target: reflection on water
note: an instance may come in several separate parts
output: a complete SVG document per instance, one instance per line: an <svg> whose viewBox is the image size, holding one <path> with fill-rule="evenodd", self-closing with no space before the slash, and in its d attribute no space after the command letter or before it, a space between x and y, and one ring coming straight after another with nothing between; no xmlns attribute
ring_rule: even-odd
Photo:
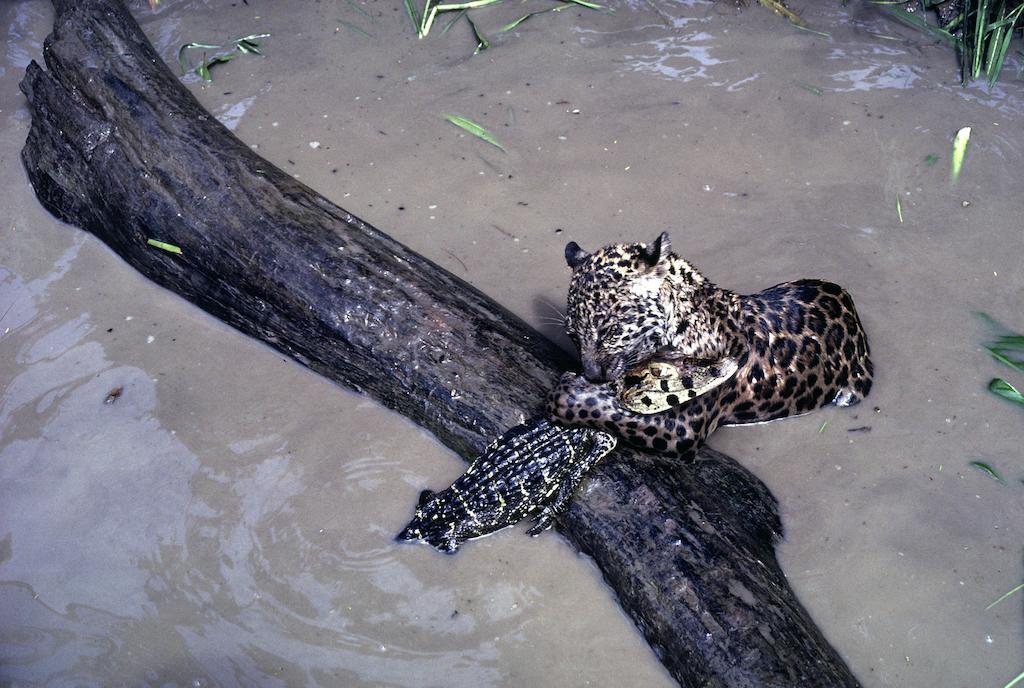
<svg viewBox="0 0 1024 688"><path fill-rule="evenodd" d="M499 674L487 667L495 652L484 643L467 659L458 641L451 650L446 639L475 629L473 613L447 624L458 605L454 590L434 589L398 558L387 531L368 523L354 534L336 529L338 517L363 521L390 481L412 479L393 458L361 457L341 467L336 480L306 475L301 465L289 459L288 443L276 435L234 441L229 447L239 460L205 466L174 435L155 420L156 384L139 369L110 366L99 343L81 341L90 328L85 314L40 331L21 348L26 370L7 384L2 411L4 432L36 437L14 440L5 435L0 457L0 489L7 553L3 566L4 629L1 650L8 679L44 680L49 685L82 680L104 684L132 676L151 681L186 675L220 684L257 682L268 676L307 675L338 676L372 685L412 683L417 676L447 676L433 685L498 685ZM517 615L482 611L493 632L514 633ZM413 629L435 636L432 642L404 648L402 639ZM337 508L321 529L296 518L297 514L328 513ZM515 589L489 591L499 608L521 597ZM125 390L113 404L104 402L111 388ZM404 629L392 642L386 628Z"/></svg>
<svg viewBox="0 0 1024 688"><path fill-rule="evenodd" d="M86 313L35 331L20 348L18 360L26 369L7 384L0 411L4 432L0 461L0 496L6 535L3 590L4 626L0 649L8 679L40 680L50 685L83 681L105 684L131 677L154 682L187 675L199 682L252 684L268 677L318 675L369 684L420 684L417 676L447 677L420 685L498 685L501 674L488 667L496 652L484 642L469 659L458 640L451 649L448 639L474 631L475 614L463 613L449 623L458 606L455 592L425 583L397 556L388 531L364 521L391 481L416 481L394 458L360 457L342 466L335 479L308 475L280 435L238 439L229 446L235 460L206 465L155 419L157 384L139 369L111 366L98 343L82 341L92 329ZM515 633L517 614L506 613L523 594L500 585L489 591L497 609L480 611L494 633ZM405 648L402 639L419 630L433 640ZM365 523L354 533L337 529L339 518ZM298 515L329 514L318 529ZM104 401L115 386L125 390L114 403ZM387 627L402 631L391 639Z"/></svg>

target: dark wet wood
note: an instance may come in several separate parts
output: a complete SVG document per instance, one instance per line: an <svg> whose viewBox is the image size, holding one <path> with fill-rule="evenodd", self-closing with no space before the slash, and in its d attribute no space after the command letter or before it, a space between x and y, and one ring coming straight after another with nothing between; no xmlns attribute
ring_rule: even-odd
<svg viewBox="0 0 1024 688"><path fill-rule="evenodd" d="M128 12L112 0L60 0L53 34L45 43L46 72L33 61L21 86L31 105L32 125L22 158L39 199L53 214L94 234L150 279L337 382L367 394L426 428L468 460L496 434L536 412L560 371L571 366L564 353L482 293L322 197L258 156L201 108L153 50ZM773 544L780 527L774 499L760 481L726 456L705 450L691 467L624 449L596 469L559 527L574 545L594 558L608 583L671 673L684 686L854 686L857 681L796 600L775 560ZM146 245L149 238L180 246L181 256ZM413 509L411 503L396 508L396 530Z"/></svg>

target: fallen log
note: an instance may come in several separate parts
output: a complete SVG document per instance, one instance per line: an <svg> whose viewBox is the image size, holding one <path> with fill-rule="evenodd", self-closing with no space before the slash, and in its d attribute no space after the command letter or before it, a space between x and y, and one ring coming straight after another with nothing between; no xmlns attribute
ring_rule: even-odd
<svg viewBox="0 0 1024 688"><path fill-rule="evenodd" d="M258 156L206 112L166 67L123 6L115 0L55 0L55 26L43 49L48 72L32 61L21 85L32 111L32 126L21 158L39 199L53 214L92 233L150 279L339 383L369 395L426 428L464 458L471 458L501 431L539 412L545 394L571 362L559 349L479 291L319 195ZM774 556L774 542L781 529L775 501L764 485L730 458L705 448L691 467L622 448L595 469L558 528L581 551L589 554L666 667L683 686L856 686L856 679L795 598ZM151 239L180 247L180 255L147 244Z"/></svg>

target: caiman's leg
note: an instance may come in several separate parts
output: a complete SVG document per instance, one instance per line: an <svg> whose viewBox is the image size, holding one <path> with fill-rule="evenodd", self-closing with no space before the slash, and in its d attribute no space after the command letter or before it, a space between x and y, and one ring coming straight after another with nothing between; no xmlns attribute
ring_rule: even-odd
<svg viewBox="0 0 1024 688"><path fill-rule="evenodd" d="M573 463L569 470L563 478L554 500L543 507L536 520L535 524L527 531L528 535L535 536L552 526L555 517L567 508L572 496L588 471L616 447L618 439L604 431L594 431L589 441L589 447L578 449L579 454L573 457Z"/></svg>
<svg viewBox="0 0 1024 688"><path fill-rule="evenodd" d="M552 418L570 425L585 426L617 434L634 445L671 456L688 456L717 427L719 420L718 398L723 387L716 388L702 396L660 413L643 414L630 410L617 399L611 386L607 384L593 384L573 373L565 373L548 398L548 412Z"/></svg>

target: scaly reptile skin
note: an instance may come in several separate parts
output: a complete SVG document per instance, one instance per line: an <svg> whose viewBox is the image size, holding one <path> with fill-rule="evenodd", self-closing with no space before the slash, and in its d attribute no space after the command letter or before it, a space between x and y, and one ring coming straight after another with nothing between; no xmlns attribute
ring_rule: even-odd
<svg viewBox="0 0 1024 688"><path fill-rule="evenodd" d="M542 417L512 428L490 445L450 487L437 493L426 490L422 493L413 520L397 535L396 540L423 540L444 553L454 553L464 541L485 535L515 524L528 516L537 515L536 523L527 533L534 536L550 527L555 516L566 508L574 491L587 471L614 448L617 439L604 432L582 427L564 427Z"/></svg>

